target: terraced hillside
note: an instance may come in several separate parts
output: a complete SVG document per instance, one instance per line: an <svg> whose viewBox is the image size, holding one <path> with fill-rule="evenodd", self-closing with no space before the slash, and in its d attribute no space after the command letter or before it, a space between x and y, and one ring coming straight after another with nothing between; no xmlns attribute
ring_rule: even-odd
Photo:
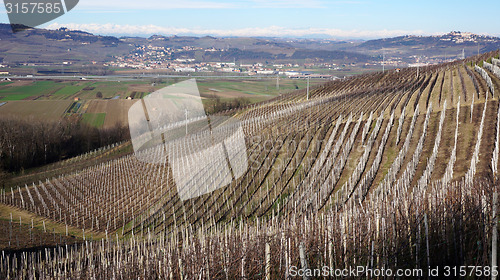
<svg viewBox="0 0 500 280"><path fill-rule="evenodd" d="M19 212L29 212L67 228L79 229L83 238L94 237L82 245L46 250L44 259L35 254L1 255L0 275L21 278L43 275L50 277L112 278L238 279L283 278L290 276L290 267L341 268L360 265L375 268L421 268L440 265L491 265L491 245L495 221L493 196L496 192L500 143L500 82L498 52L493 52L454 63L358 76L320 86L310 92L300 91L224 114L239 119L244 129L249 166L241 177L226 186L211 193L185 201L180 199L169 165L145 163L130 155L28 186L21 186L0 194L0 202ZM204 182L206 170L201 170L191 177Z"/></svg>

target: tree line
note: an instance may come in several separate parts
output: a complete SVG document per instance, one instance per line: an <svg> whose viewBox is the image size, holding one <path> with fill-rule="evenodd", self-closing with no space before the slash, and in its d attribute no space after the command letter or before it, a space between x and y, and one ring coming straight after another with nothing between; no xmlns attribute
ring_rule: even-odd
<svg viewBox="0 0 500 280"><path fill-rule="evenodd" d="M20 172L26 169L40 166L76 156L104 146L122 141L130 138L127 128L119 125L110 128L100 129L90 126L82 122L80 117L66 118L56 121L43 121L31 119L27 120L18 119L11 117L0 117L0 175L2 169L6 172Z"/></svg>
<svg viewBox="0 0 500 280"><path fill-rule="evenodd" d="M229 110L238 109L250 104L250 100L246 98L240 97L233 99L225 101L222 100L219 96L213 95L209 102L208 101L205 107L205 109L207 114L214 114Z"/></svg>

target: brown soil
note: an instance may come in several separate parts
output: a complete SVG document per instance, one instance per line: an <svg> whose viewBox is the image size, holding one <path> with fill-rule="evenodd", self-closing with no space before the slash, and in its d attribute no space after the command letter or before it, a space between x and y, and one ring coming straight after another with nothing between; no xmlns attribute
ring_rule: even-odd
<svg viewBox="0 0 500 280"><path fill-rule="evenodd" d="M21 226L18 219L14 219L12 223L8 220L0 220L0 250L17 250L38 247L44 247L55 246L61 244L73 244L79 242L79 239L73 236L67 236L64 234L59 234L51 231L44 232L43 229L35 228L31 229L30 221L21 221Z"/></svg>
<svg viewBox="0 0 500 280"><path fill-rule="evenodd" d="M124 125L128 125L128 111L130 108L137 100L126 100L119 99L115 100L91 100L89 105L85 113L106 113L106 116L104 124L104 128L112 127L117 124Z"/></svg>

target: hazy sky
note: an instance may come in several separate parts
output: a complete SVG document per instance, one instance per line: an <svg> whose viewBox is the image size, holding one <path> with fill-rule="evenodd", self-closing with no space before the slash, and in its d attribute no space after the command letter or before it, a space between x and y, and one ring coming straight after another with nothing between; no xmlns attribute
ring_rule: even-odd
<svg viewBox="0 0 500 280"><path fill-rule="evenodd" d="M481 34L500 35L500 20L495 18L500 10L500 2L496 1L473 1L427 0L413 1L401 0L397 1L389 0L376 1L364 0L329 1L323 0L246 0L240 1L212 0L81 0L79 5L67 14L41 27L50 28L66 27L83 30L98 34L127 35L142 35L161 34L165 35L180 34L189 34L223 36L271 36L294 37L321 37L325 35L336 38L371 38L388 37L407 34L421 35L445 33L454 30L472 32ZM8 19L3 5L0 11L0 22L7 23Z"/></svg>

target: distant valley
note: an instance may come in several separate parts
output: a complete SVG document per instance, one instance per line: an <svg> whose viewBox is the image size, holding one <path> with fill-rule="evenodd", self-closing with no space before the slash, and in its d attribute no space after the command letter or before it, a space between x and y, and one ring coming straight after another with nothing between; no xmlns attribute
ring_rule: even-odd
<svg viewBox="0 0 500 280"><path fill-rule="evenodd" d="M200 37L155 35L148 38L102 36L62 28L57 30L31 29L14 34L9 24L0 24L0 67L10 68L6 73L19 75L28 74L46 75L55 74L106 75L122 71L199 72L215 72L253 74L278 74L308 71L312 73L330 74L334 75L359 73L381 69L382 65L395 68L416 64L434 64L459 59L485 52L496 50L500 47L500 38L461 32L452 32L439 36L407 36L365 41L344 41L320 39L249 38L245 37L216 38L210 36Z"/></svg>

